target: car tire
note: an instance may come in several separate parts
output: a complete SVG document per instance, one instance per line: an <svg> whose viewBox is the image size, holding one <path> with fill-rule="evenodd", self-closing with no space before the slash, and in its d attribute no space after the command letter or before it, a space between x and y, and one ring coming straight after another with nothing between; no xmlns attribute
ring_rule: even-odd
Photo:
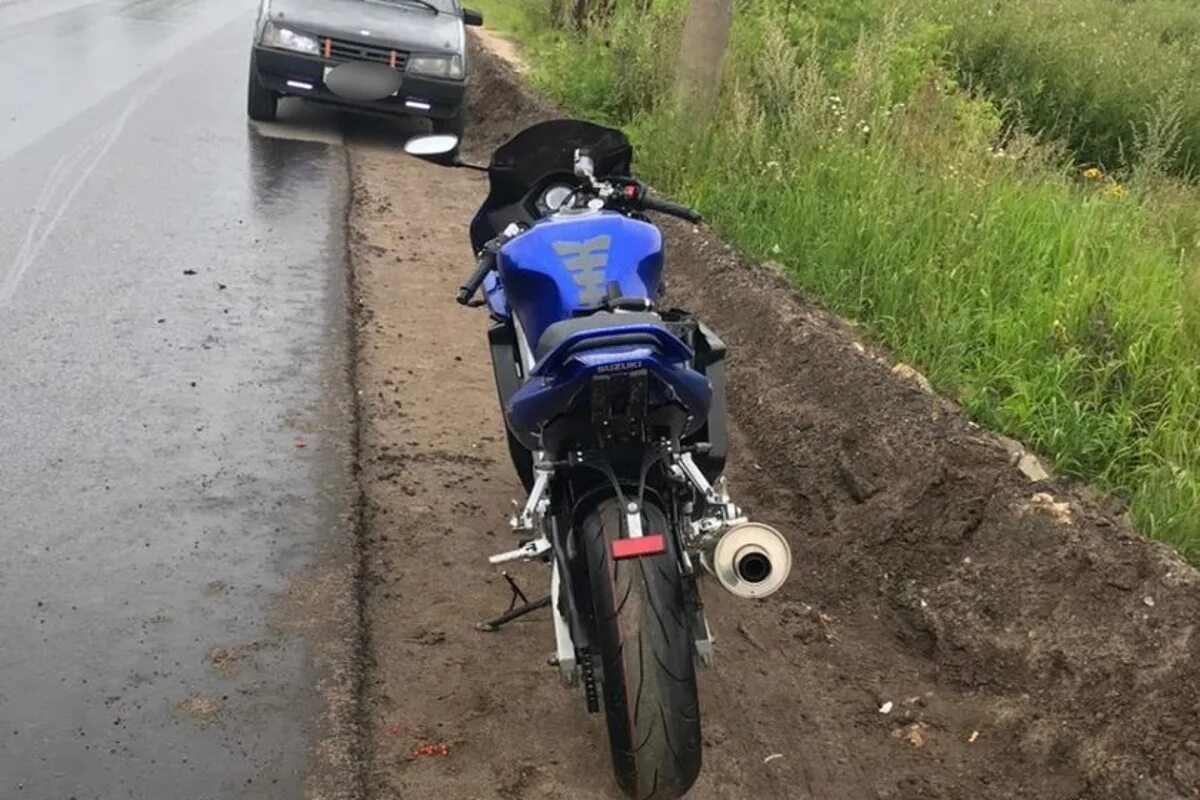
<svg viewBox="0 0 1200 800"><path fill-rule="evenodd" d="M432 118L432 133L437 134L450 134L456 136L461 143L465 126L464 109L460 108L450 118ZM459 150L457 146L453 151L435 159L437 162L450 165L457 163L459 155Z"/></svg>
<svg viewBox="0 0 1200 800"><path fill-rule="evenodd" d="M434 118L432 121L432 129L434 134L453 134L461 139L463 135L465 124L464 115L464 109L460 108L451 117L445 118Z"/></svg>
<svg viewBox="0 0 1200 800"><path fill-rule="evenodd" d="M250 119L257 121L272 121L276 120L279 95L262 84L258 77L255 63L252 59L249 71L247 99L247 113Z"/></svg>

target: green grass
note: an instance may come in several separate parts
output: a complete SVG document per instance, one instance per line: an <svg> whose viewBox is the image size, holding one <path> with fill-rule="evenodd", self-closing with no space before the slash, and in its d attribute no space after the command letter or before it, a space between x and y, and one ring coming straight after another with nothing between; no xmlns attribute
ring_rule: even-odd
<svg viewBox="0 0 1200 800"><path fill-rule="evenodd" d="M462 5L480 10L484 15L486 28L513 34L532 30L525 23L527 16L527 7L502 0L483 0L483 2L473 2L469 0Z"/></svg>
<svg viewBox="0 0 1200 800"><path fill-rule="evenodd" d="M1006 124L998 103L964 91L956 80L952 27L941 17L889 14L879 2L818 0L789 8L784 0L739 1L719 109L708 127L672 115L667 98L684 5L682 0L657 0L646 13L621 0L611 21L579 37L554 28L543 4L524 0L510 26L527 48L537 85L569 110L624 127L636 142L638 171L660 187L698 206L722 234L756 257L780 261L798 284L924 370L941 390L955 396L977 419L1052 456L1058 470L1128 498L1138 527L1200 559L1200 271L1200 204L1193 190L1148 167L1122 177L1084 178L1066 153Z"/></svg>
<svg viewBox="0 0 1200 800"><path fill-rule="evenodd" d="M1068 142L1079 161L1103 165L1108 169L1129 168L1147 160L1181 175L1191 175L1200 164L1200 51L1200 7L1192 0L1022 0L1015 2L960 0L918 0L904 5L908 12L938 18L954 30L950 43L961 74L1009 103L1010 109L1032 127Z"/></svg>

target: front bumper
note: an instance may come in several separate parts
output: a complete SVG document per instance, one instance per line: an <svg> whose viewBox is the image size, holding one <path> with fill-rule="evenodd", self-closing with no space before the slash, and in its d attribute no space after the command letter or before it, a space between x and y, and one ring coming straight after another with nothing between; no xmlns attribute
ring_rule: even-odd
<svg viewBox="0 0 1200 800"><path fill-rule="evenodd" d="M316 57L254 45L252 67L256 70L258 79L265 87L282 94L304 97L354 110L390 116L418 116L442 119L453 117L462 106L466 87L465 81L439 79L405 73L398 95L379 100L366 102L346 99L330 91L324 83L324 72L326 67L336 66L335 62Z"/></svg>

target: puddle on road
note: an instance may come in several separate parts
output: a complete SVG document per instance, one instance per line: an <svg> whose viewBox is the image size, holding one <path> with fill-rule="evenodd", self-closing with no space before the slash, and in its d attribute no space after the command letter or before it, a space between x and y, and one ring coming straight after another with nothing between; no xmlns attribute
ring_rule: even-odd
<svg viewBox="0 0 1200 800"><path fill-rule="evenodd" d="M334 107L306 101L299 98L284 98L279 105L279 117L276 121L266 122L248 120L249 126L264 138L311 142L343 146L345 141L343 130L343 113Z"/></svg>
<svg viewBox="0 0 1200 800"><path fill-rule="evenodd" d="M272 122L248 121L251 128L264 138L317 143L344 147L349 139L359 145L399 149L402 143L409 137L428 132L428 124L420 119L404 117L387 118L342 111L335 107L295 98L285 98L280 107L280 118Z"/></svg>
<svg viewBox="0 0 1200 800"><path fill-rule="evenodd" d="M292 119L274 122L250 122L251 127L264 138L311 142L340 146L344 146L344 137L335 115L325 112L327 117L323 119Z"/></svg>

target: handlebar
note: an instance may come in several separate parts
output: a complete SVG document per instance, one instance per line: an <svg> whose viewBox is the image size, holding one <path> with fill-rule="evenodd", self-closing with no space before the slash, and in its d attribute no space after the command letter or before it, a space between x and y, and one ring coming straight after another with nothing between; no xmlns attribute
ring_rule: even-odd
<svg viewBox="0 0 1200 800"><path fill-rule="evenodd" d="M626 179L621 185L620 194L626 206L641 211L653 211L676 217L695 224L702 221L701 215L694 210L683 205L649 196L645 185L635 180Z"/></svg>
<svg viewBox="0 0 1200 800"><path fill-rule="evenodd" d="M457 295L457 302L461 305L469 305L486 275L496 266L496 250L489 246L485 248L478 258L475 269L465 282L460 286Z"/></svg>
<svg viewBox="0 0 1200 800"><path fill-rule="evenodd" d="M653 211L676 217L695 224L702 221L701 215L696 211L680 204L643 195L640 202L641 207L646 210Z"/></svg>

